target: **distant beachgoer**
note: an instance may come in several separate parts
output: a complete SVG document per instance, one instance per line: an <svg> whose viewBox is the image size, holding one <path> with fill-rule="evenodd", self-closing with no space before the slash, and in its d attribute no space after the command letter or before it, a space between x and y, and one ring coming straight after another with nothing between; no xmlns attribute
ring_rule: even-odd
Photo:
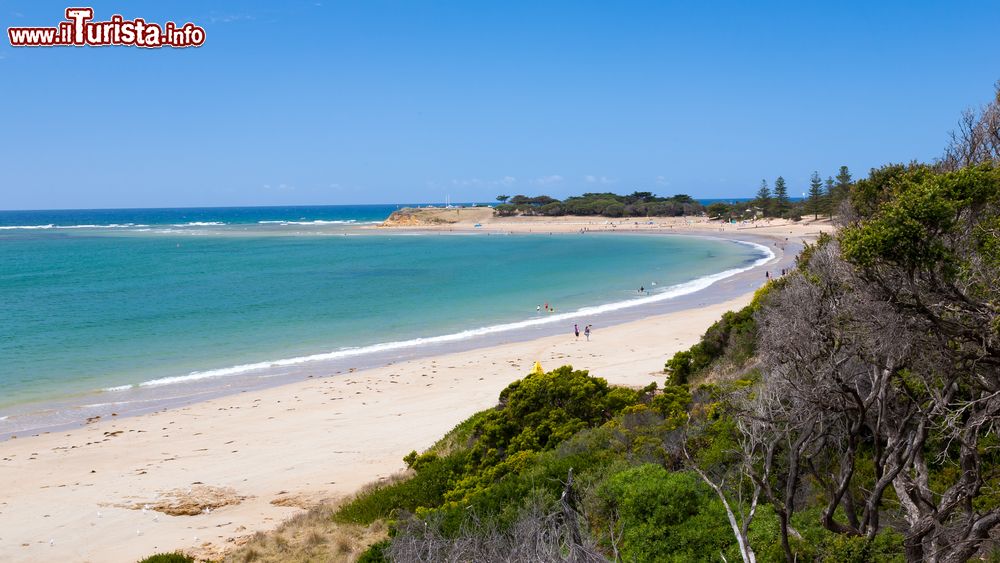
<svg viewBox="0 0 1000 563"><path fill-rule="evenodd" d="M541 311L541 305L537 305L536 308L536 313Z"/></svg>
<svg viewBox="0 0 1000 563"><path fill-rule="evenodd" d="M544 306L545 310L548 310L549 308L549 307L548 303L545 303Z"/></svg>
<svg viewBox="0 0 1000 563"><path fill-rule="evenodd" d="M591 325L587 325L584 330L584 331L585 336L587 340L588 342L590 337L591 331Z"/></svg>
<svg viewBox="0 0 1000 563"><path fill-rule="evenodd" d="M574 331L576 339L578 339L580 335L580 331L578 325L579 324L574 324Z"/></svg>
<svg viewBox="0 0 1000 563"><path fill-rule="evenodd" d="M769 279L769 271L765 271L765 275L766 279Z"/></svg>
<svg viewBox="0 0 1000 563"><path fill-rule="evenodd" d="M641 286L639 289L639 293L641 294L645 292L644 286Z"/></svg>

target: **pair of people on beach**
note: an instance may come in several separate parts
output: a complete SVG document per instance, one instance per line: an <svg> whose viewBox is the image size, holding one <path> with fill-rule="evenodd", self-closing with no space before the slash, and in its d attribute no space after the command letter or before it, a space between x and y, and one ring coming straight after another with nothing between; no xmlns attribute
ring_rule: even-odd
<svg viewBox="0 0 1000 563"><path fill-rule="evenodd" d="M588 341L591 333L591 325L587 325L584 330L585 337ZM574 333L576 338L578 339L580 335L580 330L578 324L574 324Z"/></svg>

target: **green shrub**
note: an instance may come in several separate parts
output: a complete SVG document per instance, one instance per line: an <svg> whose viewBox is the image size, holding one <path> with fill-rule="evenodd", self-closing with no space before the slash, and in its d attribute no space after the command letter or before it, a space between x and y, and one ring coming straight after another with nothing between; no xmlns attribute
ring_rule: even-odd
<svg viewBox="0 0 1000 563"><path fill-rule="evenodd" d="M599 489L598 494L604 502L606 514L618 514L617 526L621 534L620 546L622 559L626 561L673 561L718 560L718 554L735 543L720 502L714 498L710 489L695 476L686 472L669 472L658 465L646 464L627 469L612 476Z"/></svg>
<svg viewBox="0 0 1000 563"><path fill-rule="evenodd" d="M668 383L672 385L682 385L690 382L693 377L702 373L722 358L733 365L742 365L753 356L756 350L756 339L757 329L754 314L759 309L761 300L768 290L762 289L758 293L751 304L736 312L731 311L724 313L721 319L710 326L699 342L687 350L677 352L665 365L665 371L668 375Z"/></svg>
<svg viewBox="0 0 1000 563"><path fill-rule="evenodd" d="M661 394L655 395L652 399L650 405L654 409L669 422L671 427L676 427L687 418L687 410L692 401L692 397L686 386L678 385L664 387Z"/></svg>
<svg viewBox="0 0 1000 563"><path fill-rule="evenodd" d="M692 364L693 355L691 350L678 351L665 365L665 371L668 375L667 383L670 385L683 385L688 383L694 370Z"/></svg>
<svg viewBox="0 0 1000 563"><path fill-rule="evenodd" d="M387 555L386 552L392 541L387 539L376 543L371 546L359 556L356 563L391 563L391 561Z"/></svg>
<svg viewBox="0 0 1000 563"><path fill-rule="evenodd" d="M420 464L412 478L399 482L362 491L358 496L338 510L333 517L336 521L367 525L379 519L389 518L396 510L415 511L419 508L440 506L444 499L444 494L461 475L467 459L462 451L443 457L438 457L431 454Z"/></svg>
<svg viewBox="0 0 1000 563"><path fill-rule="evenodd" d="M501 392L499 406L478 420L474 426L476 441L469 452L474 466L494 465L515 453L523 451L543 451L554 447L580 430L600 425L618 414L626 407L639 401L640 393L622 388L611 388L603 378L591 377L587 371L575 371L568 365L547 373L530 375L511 384Z"/></svg>
<svg viewBox="0 0 1000 563"><path fill-rule="evenodd" d="M608 204L604 209L603 213L607 216L612 217L620 217L625 213L625 207L622 203L614 202Z"/></svg>
<svg viewBox="0 0 1000 563"><path fill-rule="evenodd" d="M713 202L707 207L706 211L709 217L714 218L728 218L728 217L732 211L732 206L723 202Z"/></svg>

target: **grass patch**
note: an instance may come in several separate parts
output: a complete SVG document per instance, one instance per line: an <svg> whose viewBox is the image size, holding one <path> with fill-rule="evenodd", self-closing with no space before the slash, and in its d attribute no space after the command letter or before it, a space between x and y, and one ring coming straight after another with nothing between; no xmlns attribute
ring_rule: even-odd
<svg viewBox="0 0 1000 563"><path fill-rule="evenodd" d="M191 557L178 552L166 553L156 554L143 559L138 563L193 563L196 561Z"/></svg>
<svg viewBox="0 0 1000 563"><path fill-rule="evenodd" d="M360 526L333 522L334 506L324 504L291 518L274 531L256 534L244 545L228 554L222 559L223 563L263 562L302 563L316 561L354 561L371 545L385 539L387 531L382 522L369 526ZM175 563L171 561L155 563Z"/></svg>

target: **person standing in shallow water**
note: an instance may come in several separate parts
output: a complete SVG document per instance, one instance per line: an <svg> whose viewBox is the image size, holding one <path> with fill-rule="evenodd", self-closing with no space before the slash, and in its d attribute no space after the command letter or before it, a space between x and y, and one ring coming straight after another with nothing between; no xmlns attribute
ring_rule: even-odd
<svg viewBox="0 0 1000 563"><path fill-rule="evenodd" d="M574 324L574 332L576 339L578 339L580 335L580 331L578 325L579 324Z"/></svg>
<svg viewBox="0 0 1000 563"><path fill-rule="evenodd" d="M590 337L591 331L591 325L587 325L584 330L584 331L585 336L587 340L588 342Z"/></svg>

